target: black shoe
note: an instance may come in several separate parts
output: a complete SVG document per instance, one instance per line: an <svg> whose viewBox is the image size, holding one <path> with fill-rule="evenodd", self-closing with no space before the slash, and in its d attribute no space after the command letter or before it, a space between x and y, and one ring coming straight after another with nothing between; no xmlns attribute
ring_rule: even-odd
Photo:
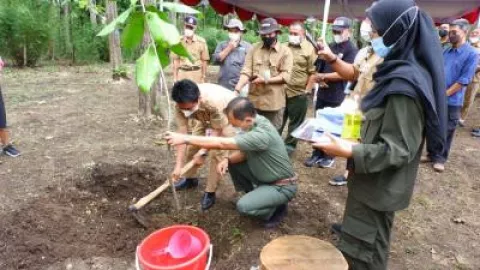
<svg viewBox="0 0 480 270"><path fill-rule="evenodd" d="M341 235L342 231L342 225L338 223L335 223L331 225L331 232L339 236Z"/></svg>
<svg viewBox="0 0 480 270"><path fill-rule="evenodd" d="M207 210L212 207L215 203L216 199L215 192L205 192L203 197L201 201L201 207L203 211Z"/></svg>
<svg viewBox="0 0 480 270"><path fill-rule="evenodd" d="M183 179L174 184L176 190L190 189L198 186L198 178L183 178Z"/></svg>
<svg viewBox="0 0 480 270"><path fill-rule="evenodd" d="M332 168L335 162L336 161L332 158L326 157L317 162L316 165L317 166L321 168Z"/></svg>
<svg viewBox="0 0 480 270"><path fill-rule="evenodd" d="M316 164L323 158L315 155L313 155L313 156L304 161L304 165L307 167L312 167L316 165Z"/></svg>
<svg viewBox="0 0 480 270"><path fill-rule="evenodd" d="M470 134L474 137L480 137L480 130L477 132L473 132Z"/></svg>
<svg viewBox="0 0 480 270"><path fill-rule="evenodd" d="M329 184L333 186L342 186L347 184L347 180L342 174L341 176L337 176L333 178L333 179L329 181Z"/></svg>
<svg viewBox="0 0 480 270"><path fill-rule="evenodd" d="M480 133L480 128L473 128L472 131L474 133Z"/></svg>
<svg viewBox="0 0 480 270"><path fill-rule="evenodd" d="M7 155L11 157L16 157L20 156L20 152L11 144L9 144L3 148L3 152Z"/></svg>
<svg viewBox="0 0 480 270"><path fill-rule="evenodd" d="M283 220L287 214L288 210L288 206L287 204L283 204L283 205L278 206L271 218L267 221L266 221L264 225L266 229L272 229L277 227Z"/></svg>

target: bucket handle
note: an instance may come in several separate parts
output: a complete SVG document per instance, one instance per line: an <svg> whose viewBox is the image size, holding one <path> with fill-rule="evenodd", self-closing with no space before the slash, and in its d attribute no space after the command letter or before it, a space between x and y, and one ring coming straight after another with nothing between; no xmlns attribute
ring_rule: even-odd
<svg viewBox="0 0 480 270"><path fill-rule="evenodd" d="M213 246L211 243L210 247L208 263L207 264L205 270L209 270L210 268L211 263L213 256ZM135 254L135 264L136 270L143 270L140 268L138 256L138 251L139 247L138 245Z"/></svg>

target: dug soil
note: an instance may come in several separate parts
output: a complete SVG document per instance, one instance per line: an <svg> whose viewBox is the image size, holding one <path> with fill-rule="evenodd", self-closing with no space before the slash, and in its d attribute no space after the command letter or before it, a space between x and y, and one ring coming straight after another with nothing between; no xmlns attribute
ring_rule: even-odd
<svg viewBox="0 0 480 270"><path fill-rule="evenodd" d="M174 157L165 146L155 143L165 128L165 121L137 118L138 96L132 81L111 82L108 66L84 67L46 67L37 69L15 70L8 69L2 79L2 88L7 101L8 115L13 137L24 156L14 159L0 156L0 256L0 269L95 270L134 270L134 256L137 245L150 233L157 229L176 224L189 224L203 228L209 235L213 244L213 263L211 269L225 270L248 269L257 265L261 248L272 239L285 234L302 234L312 236L335 243L337 239L329 232L331 223L341 221L347 191L345 187L328 186L328 179L343 172L344 162L338 160L335 169L324 170L303 168L302 162L310 153L309 145L301 144L293 159L295 168L300 176L299 192L290 205L289 214L284 223L276 230L266 230L256 221L238 215L233 202L235 198L230 178L225 179L220 188L216 205L206 213L199 210L199 202L203 194L204 180L197 189L178 192L182 210L177 212L172 209L172 194L168 189L138 213L148 221L148 229L141 226L127 209L129 205L159 186L166 180L173 166ZM422 165L412 204L407 210L399 212L396 217L390 256L390 269L480 269L480 222L478 215L480 200L480 140L470 137L468 131L471 126L459 130L445 174L435 174L428 165ZM468 122L480 124L478 101ZM212 68L209 78L213 82L217 70Z"/></svg>

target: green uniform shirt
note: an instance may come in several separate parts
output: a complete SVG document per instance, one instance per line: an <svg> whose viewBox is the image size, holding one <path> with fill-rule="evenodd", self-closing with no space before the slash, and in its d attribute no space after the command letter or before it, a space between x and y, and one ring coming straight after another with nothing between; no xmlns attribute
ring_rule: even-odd
<svg viewBox="0 0 480 270"><path fill-rule="evenodd" d="M236 143L240 149L246 156L246 161L252 173L257 177L258 181L265 183L271 183L283 179L289 178L294 176L294 170L289 158L283 141L278 132L270 122L264 117L257 114L253 128L247 132L234 137Z"/></svg>
<svg viewBox="0 0 480 270"><path fill-rule="evenodd" d="M355 170L351 178L348 182L349 193L359 201L378 211L396 211L406 208L409 204L418 170L424 139L424 131L425 121L423 108L416 99L401 95L390 95L386 101L384 107L370 109L364 113L365 121L362 125L361 137L363 143L353 146L353 155Z"/></svg>
<svg viewBox="0 0 480 270"><path fill-rule="evenodd" d="M305 94L306 87L308 79L311 75L316 73L315 67L314 63L318 57L316 52L313 46L312 46L308 41L304 40L297 46L289 44L288 46L292 52L293 58L293 67L291 71L290 79L286 87L286 93L288 98L296 96Z"/></svg>

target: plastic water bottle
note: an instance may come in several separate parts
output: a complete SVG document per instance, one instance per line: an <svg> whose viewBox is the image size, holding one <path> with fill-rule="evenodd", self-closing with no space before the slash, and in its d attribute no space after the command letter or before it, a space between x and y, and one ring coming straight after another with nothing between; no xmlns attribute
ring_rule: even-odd
<svg viewBox="0 0 480 270"><path fill-rule="evenodd" d="M362 115L358 108L358 104L356 100L352 98L347 98L342 105L345 110L345 116L344 116L342 132L341 137L347 139L359 139L360 135L362 119Z"/></svg>

